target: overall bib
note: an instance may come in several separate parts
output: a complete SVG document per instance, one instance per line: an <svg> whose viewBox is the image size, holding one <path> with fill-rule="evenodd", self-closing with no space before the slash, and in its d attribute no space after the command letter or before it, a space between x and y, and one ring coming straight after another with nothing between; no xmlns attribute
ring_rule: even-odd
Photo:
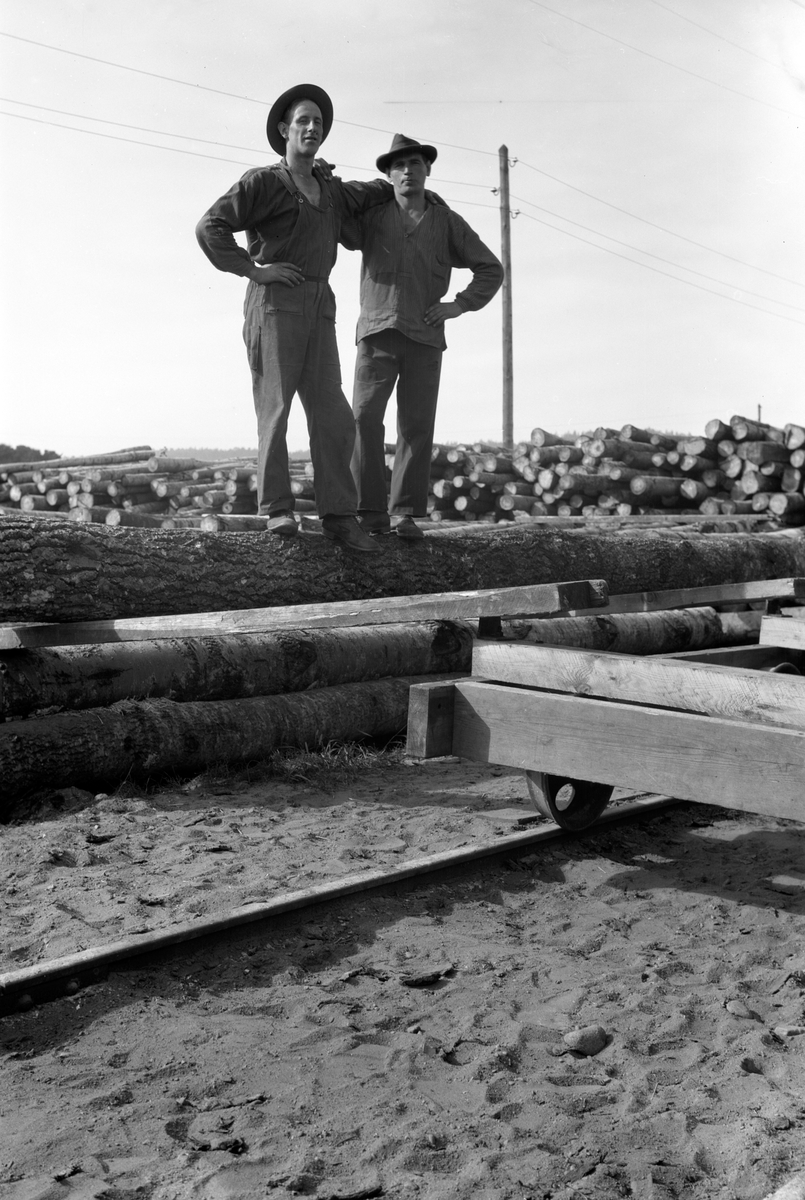
<svg viewBox="0 0 805 1200"><path fill-rule="evenodd" d="M335 300L327 279L335 261L340 221L329 186L322 182L320 207L314 206L298 192L287 169L277 168L286 187L298 201L298 217L292 234L279 245L268 246L257 260L292 262L306 277L298 286L249 283L244 306L244 335L251 372L258 429L258 510L266 516L295 508L291 491L286 436L288 417L293 396L298 393L306 415L319 516L355 514L358 498L349 466L356 434L352 410L342 391L340 364L335 332Z"/></svg>

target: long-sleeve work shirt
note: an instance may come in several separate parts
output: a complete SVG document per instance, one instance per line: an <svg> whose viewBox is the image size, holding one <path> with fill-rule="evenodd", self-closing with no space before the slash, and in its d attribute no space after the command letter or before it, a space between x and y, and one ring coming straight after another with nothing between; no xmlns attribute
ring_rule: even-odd
<svg viewBox="0 0 805 1200"><path fill-rule="evenodd" d="M504 272L500 262L462 217L443 204L428 202L424 216L415 228L406 231L399 207L393 197L389 202L370 208L343 225L341 241L349 249L362 249L361 308L357 331L357 341L385 329L397 329L412 340L445 349L444 325L433 327L425 323L424 314L431 305L441 300L449 289L452 267L472 270L473 277L467 288L457 293L455 300L465 310L478 310L490 301L502 284Z"/></svg>
<svg viewBox="0 0 805 1200"><path fill-rule="evenodd" d="M286 256L283 249L292 241L299 216L300 205L309 203L300 193L294 196L283 183L280 172L285 163L251 169L203 215L196 228L196 235L203 251L217 269L245 277L253 264L266 265L274 262L291 261L307 276L327 278L335 262L342 221L359 215L370 206L382 203L394 193L388 181L377 180L366 183L344 182L336 178L325 184L320 178L321 190L320 210L332 208L328 234L313 240L300 253L299 240L295 239L293 259ZM246 232L247 250L240 246L233 235L238 232Z"/></svg>

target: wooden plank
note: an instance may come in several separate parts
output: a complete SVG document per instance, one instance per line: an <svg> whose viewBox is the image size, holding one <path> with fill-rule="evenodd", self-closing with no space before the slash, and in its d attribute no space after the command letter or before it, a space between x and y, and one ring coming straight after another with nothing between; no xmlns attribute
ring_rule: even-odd
<svg viewBox="0 0 805 1200"><path fill-rule="evenodd" d="M762 618L760 633L760 645L769 645L798 650L805 650L805 621L785 616L770 615Z"/></svg>
<svg viewBox="0 0 805 1200"><path fill-rule="evenodd" d="M750 525L768 521L768 514L758 513L726 514L706 514L699 512L677 512L671 514L659 511L653 514L632 514L625 516L607 513L593 517L575 515L562 517L547 515L531 515L528 523L560 528L564 522L569 527L597 526L601 522L602 528L611 527L614 523L627 529L656 526L695 526L699 524L728 525L738 522Z"/></svg>
<svg viewBox="0 0 805 1200"><path fill-rule="evenodd" d="M409 703L406 748L406 755L422 759L452 755L452 746L454 711L454 682L437 682L413 685L409 691Z"/></svg>
<svg viewBox="0 0 805 1200"><path fill-rule="evenodd" d="M260 632L286 628L314 628L370 625L429 620L469 620L481 617L503 617L514 619L563 612L579 606L591 606L593 611L606 602L609 593L604 580L583 580L531 586L378 598L374 599L202 613L55 624L17 624L0 627L0 649L5 649L155 639L199 637Z"/></svg>
<svg viewBox="0 0 805 1200"><path fill-rule="evenodd" d="M678 798L796 820L805 821L805 732L595 699L510 688L502 685L468 681L456 683L453 753L470 759L671 795Z"/></svg>
<svg viewBox="0 0 805 1200"><path fill-rule="evenodd" d="M792 663L805 674L805 654L772 646L751 645L747 646L720 647L675 653L666 657L687 661L709 663L716 666L745 668L755 670L768 671L782 663Z"/></svg>
<svg viewBox="0 0 805 1200"><path fill-rule="evenodd" d="M613 652L584 650L573 647L478 641L473 647L472 676L501 683L692 712L730 719L805 730L805 678L737 668L732 669L660 656L638 657Z"/></svg>
<svg viewBox="0 0 805 1200"><path fill-rule="evenodd" d="M684 607L693 607L725 603L756 602L768 599L805 599L805 578L799 577L746 582L709 587L652 591L611 596L605 606L589 610L577 609L571 615L604 615L612 613L645 612Z"/></svg>

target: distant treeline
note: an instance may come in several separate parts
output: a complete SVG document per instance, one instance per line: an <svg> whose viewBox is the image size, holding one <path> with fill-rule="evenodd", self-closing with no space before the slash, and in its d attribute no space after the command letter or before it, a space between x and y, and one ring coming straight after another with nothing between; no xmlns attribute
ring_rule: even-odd
<svg viewBox="0 0 805 1200"><path fill-rule="evenodd" d="M243 458L256 458L257 452L256 447L247 447L240 446L223 449L213 448L183 447L168 447L165 452L169 456L180 458L193 458L205 461L220 462Z"/></svg>
<svg viewBox="0 0 805 1200"><path fill-rule="evenodd" d="M13 447L7 444L0 443L0 462L14 462L37 461L62 457L56 451L48 449L41 451L22 444Z"/></svg>
<svg viewBox="0 0 805 1200"><path fill-rule="evenodd" d="M170 447L165 452L170 455L179 458L194 458L205 461L220 462L244 458L257 460L257 447L238 447L223 449L217 449L190 447ZM291 459L309 459L310 455L309 449L301 449L288 452Z"/></svg>

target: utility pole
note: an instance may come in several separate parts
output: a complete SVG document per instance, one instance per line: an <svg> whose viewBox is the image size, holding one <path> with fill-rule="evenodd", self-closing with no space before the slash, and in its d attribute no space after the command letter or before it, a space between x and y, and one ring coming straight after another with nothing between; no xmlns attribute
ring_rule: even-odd
<svg viewBox="0 0 805 1200"><path fill-rule="evenodd" d="M511 449L513 445L513 343L512 320L511 251L511 239L510 235L511 221L509 194L509 162L507 146L503 145L499 148L500 179L501 260L504 270L504 280L502 286L502 304L503 326L502 334L503 386L503 406L502 439L505 446Z"/></svg>

